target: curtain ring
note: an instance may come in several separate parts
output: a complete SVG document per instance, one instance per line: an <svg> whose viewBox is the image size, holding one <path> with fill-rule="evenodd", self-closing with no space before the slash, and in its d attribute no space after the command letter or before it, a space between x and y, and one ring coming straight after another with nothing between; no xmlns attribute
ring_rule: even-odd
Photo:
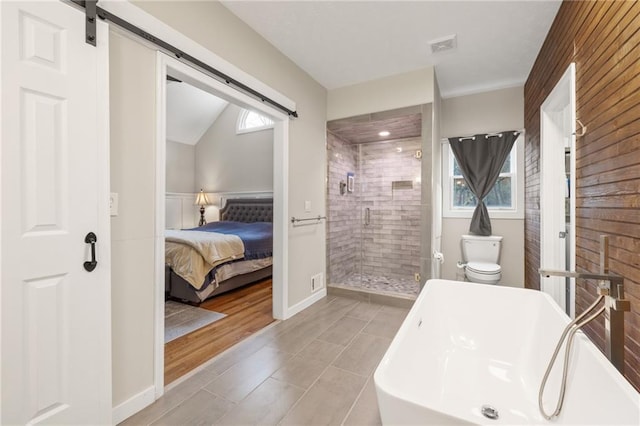
<svg viewBox="0 0 640 426"><path fill-rule="evenodd" d="M580 129L581 127L579 134L578 132L574 132L574 135L578 137L581 137L585 135L586 133L587 127L578 119L576 119L576 122L580 125Z"/></svg>

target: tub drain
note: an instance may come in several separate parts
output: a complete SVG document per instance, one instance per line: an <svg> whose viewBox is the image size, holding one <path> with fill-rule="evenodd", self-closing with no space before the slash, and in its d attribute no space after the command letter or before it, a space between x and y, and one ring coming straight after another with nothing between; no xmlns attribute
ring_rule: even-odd
<svg viewBox="0 0 640 426"><path fill-rule="evenodd" d="M483 405L481 408L481 412L486 418L490 419L495 420L499 418L499 415L498 410L493 407L489 405Z"/></svg>

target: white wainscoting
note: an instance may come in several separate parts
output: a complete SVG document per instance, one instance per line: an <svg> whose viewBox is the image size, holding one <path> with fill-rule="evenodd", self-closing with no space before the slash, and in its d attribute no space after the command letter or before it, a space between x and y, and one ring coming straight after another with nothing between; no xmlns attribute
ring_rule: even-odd
<svg viewBox="0 0 640 426"><path fill-rule="evenodd" d="M196 193L166 193L165 204L165 225L166 229L179 229L192 228L197 226L200 217L199 206L195 205Z"/></svg>

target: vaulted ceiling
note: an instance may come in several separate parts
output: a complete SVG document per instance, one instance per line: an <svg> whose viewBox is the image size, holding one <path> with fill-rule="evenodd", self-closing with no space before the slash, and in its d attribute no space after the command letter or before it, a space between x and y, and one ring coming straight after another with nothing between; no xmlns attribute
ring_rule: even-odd
<svg viewBox="0 0 640 426"><path fill-rule="evenodd" d="M227 106L228 102L183 82L167 81L167 113L166 136L168 140L190 145L195 145Z"/></svg>

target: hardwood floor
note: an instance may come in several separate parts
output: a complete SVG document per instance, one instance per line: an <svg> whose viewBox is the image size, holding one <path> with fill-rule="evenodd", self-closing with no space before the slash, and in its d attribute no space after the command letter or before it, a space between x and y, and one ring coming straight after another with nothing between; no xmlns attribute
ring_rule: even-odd
<svg viewBox="0 0 640 426"><path fill-rule="evenodd" d="M274 321L272 314L272 279L266 279L255 284L241 288L219 296L200 304L201 308L226 314L227 317L175 340L165 344L165 386L238 342L245 339Z"/></svg>

